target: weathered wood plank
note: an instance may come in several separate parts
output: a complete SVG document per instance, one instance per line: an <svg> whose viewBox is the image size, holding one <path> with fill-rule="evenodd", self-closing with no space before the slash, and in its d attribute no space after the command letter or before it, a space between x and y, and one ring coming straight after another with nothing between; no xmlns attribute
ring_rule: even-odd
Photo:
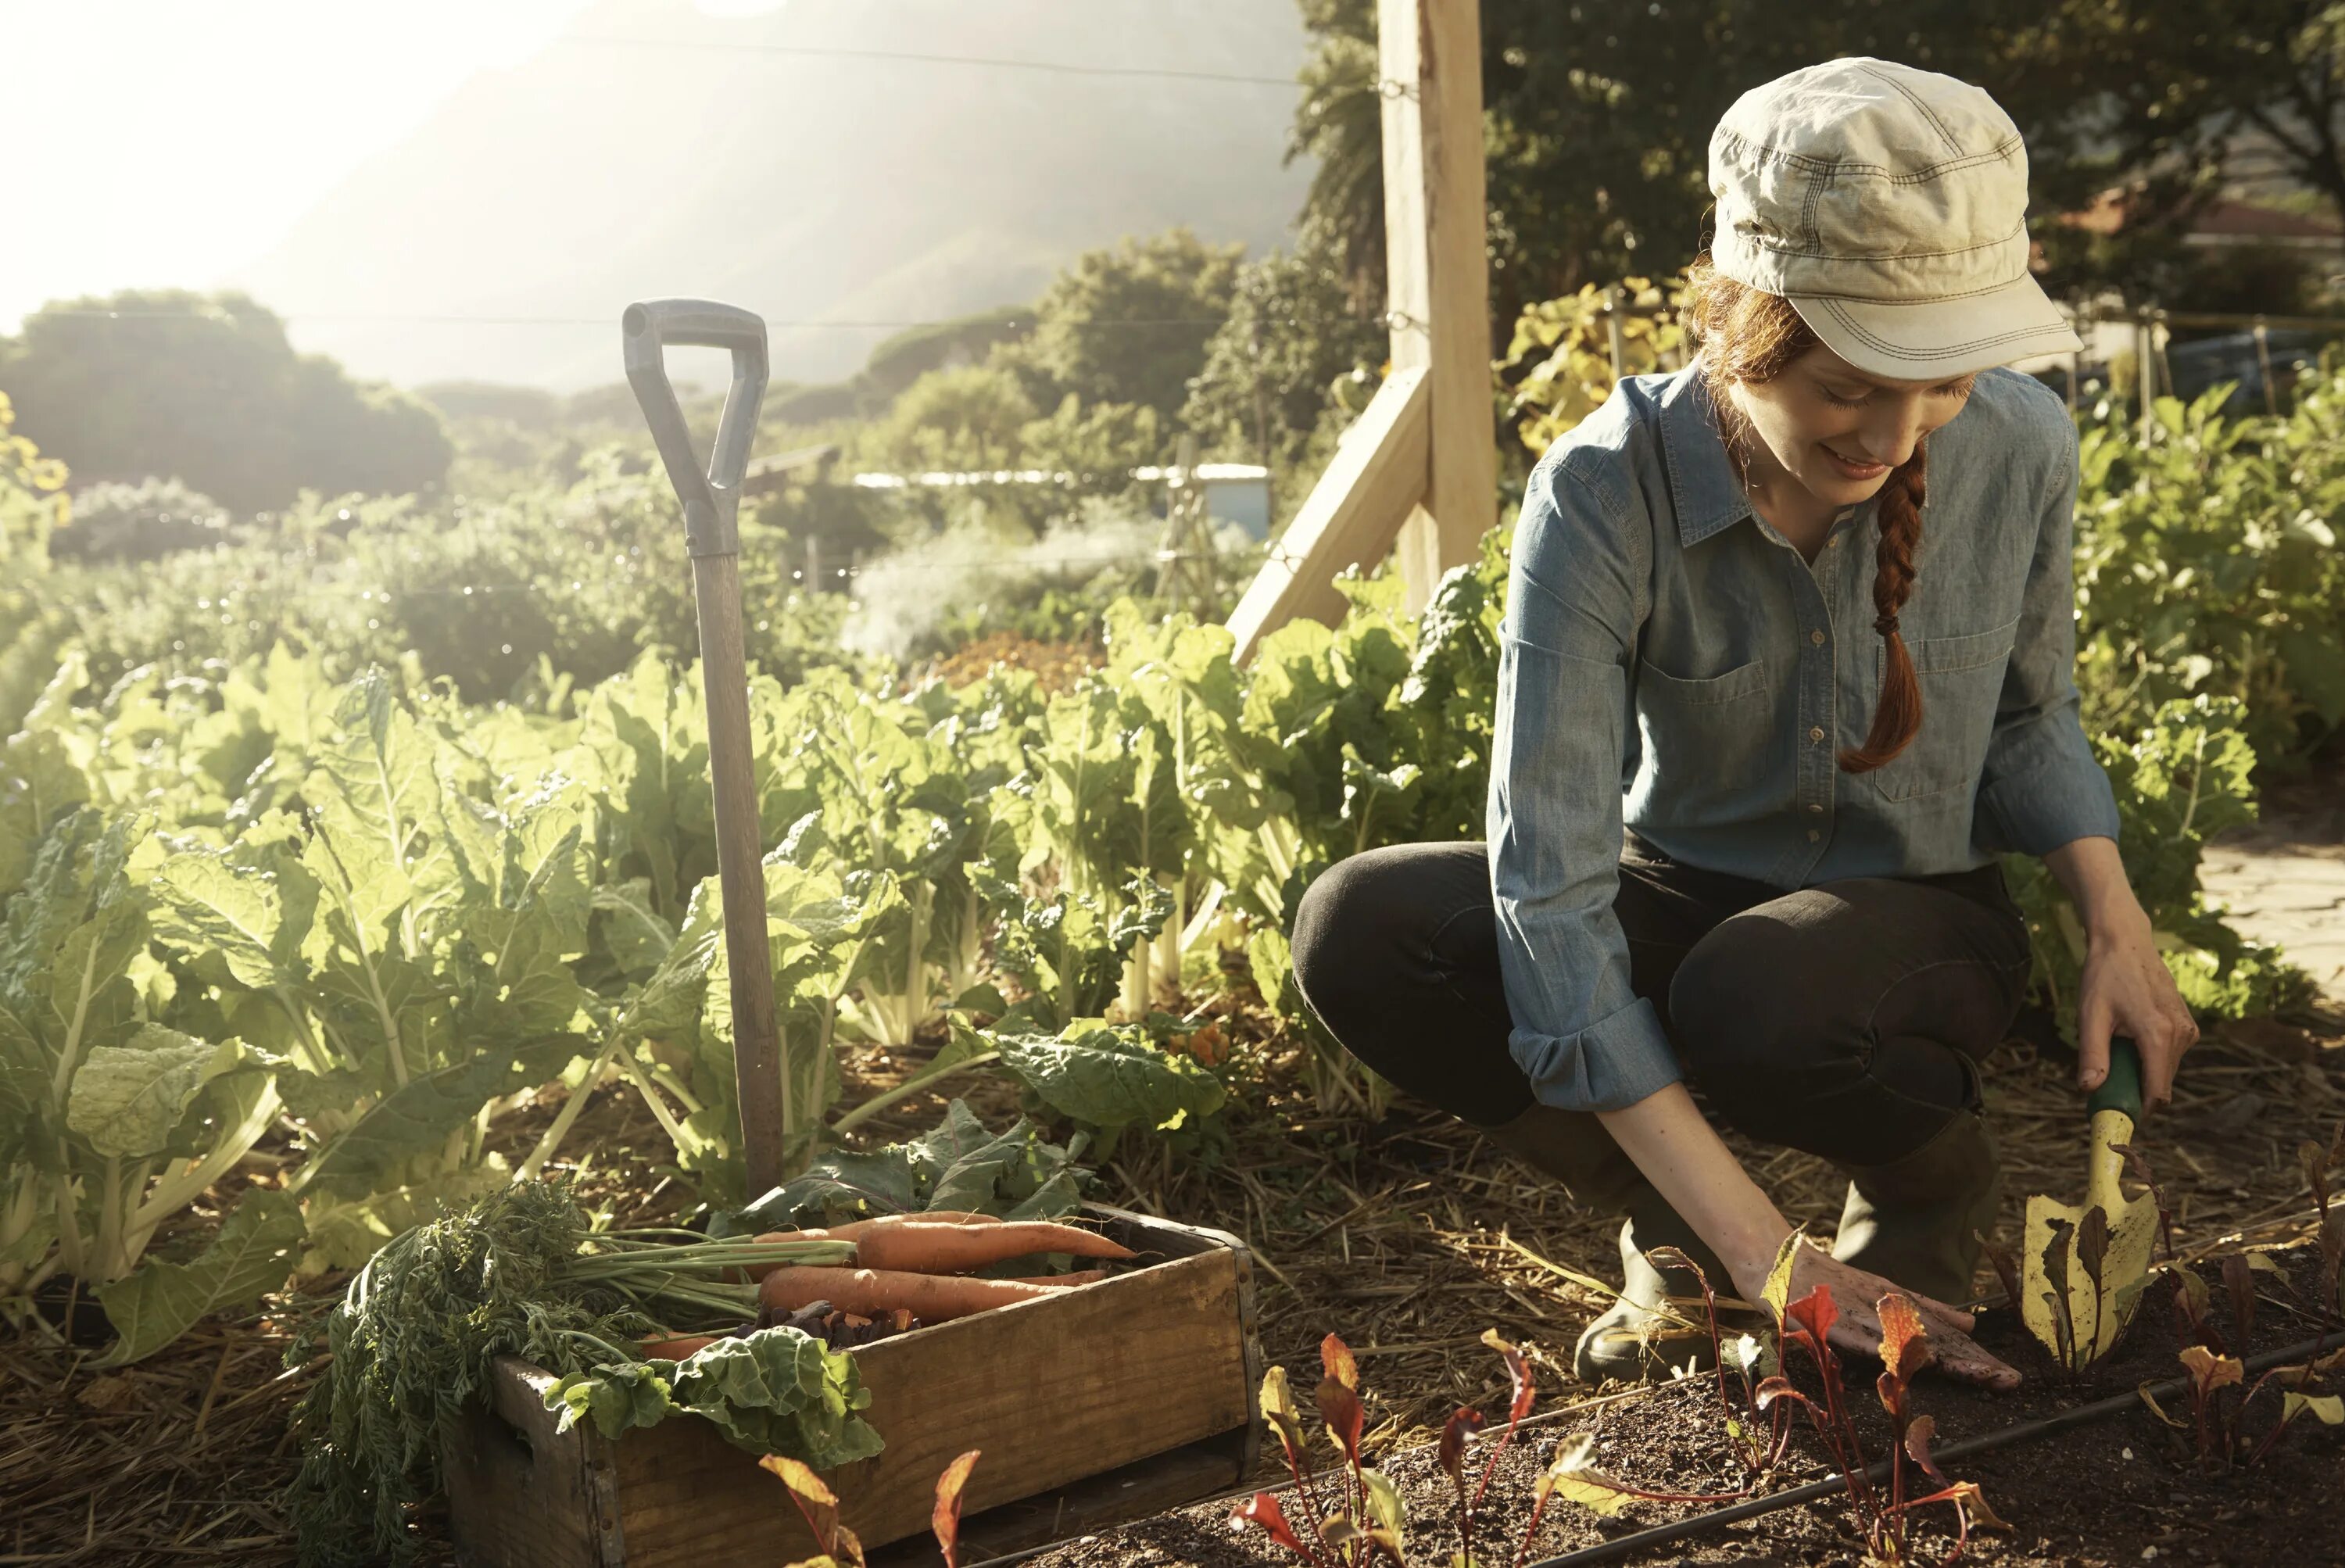
<svg viewBox="0 0 2345 1568"><path fill-rule="evenodd" d="M624 1559L611 1489L606 1446L587 1429L556 1433L556 1416L544 1409L539 1390L553 1380L538 1369L510 1357L500 1361L490 1390L490 1409L472 1411L452 1434L442 1457L452 1529L460 1560L474 1568L620 1568Z"/></svg>
<svg viewBox="0 0 2345 1568"><path fill-rule="evenodd" d="M1443 571L1473 559L1496 514L1497 457L1492 412L1486 229L1487 218L1478 0L1379 0L1379 76L1387 86L1382 104L1389 321L1394 367L1422 366L1429 370L1431 416L1423 508L1412 513L1396 540L1406 610L1420 612Z"/></svg>
<svg viewBox="0 0 2345 1568"><path fill-rule="evenodd" d="M1335 574L1353 564L1380 561L1423 494L1430 426L1427 369L1395 369L1366 409L1345 433L1332 461L1286 530L1273 544L1272 554L1229 619L1238 661L1249 660L1263 636L1297 616L1335 625L1347 605L1331 583Z"/></svg>

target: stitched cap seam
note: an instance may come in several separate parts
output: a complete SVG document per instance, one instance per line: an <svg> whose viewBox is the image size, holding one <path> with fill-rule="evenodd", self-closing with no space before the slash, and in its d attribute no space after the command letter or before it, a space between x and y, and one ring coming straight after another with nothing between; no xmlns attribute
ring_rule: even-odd
<svg viewBox="0 0 2345 1568"><path fill-rule="evenodd" d="M1921 116L1934 127L1958 156L1963 150L1960 142L1935 112L1903 84L1867 67L1863 74L1883 82L1907 100Z"/></svg>
<svg viewBox="0 0 2345 1568"><path fill-rule="evenodd" d="M1958 152L1957 156L1910 170L1896 171L1887 165L1837 157L1821 158L1761 142L1739 132L1722 129L1719 137L1729 148L1751 151L1765 158L1778 159L1813 173L1842 168L1876 175L1890 182L1900 184L1925 183L1949 172L2005 160L2014 147L2024 147L2024 138L2015 135L2003 138L1991 148L1976 152Z"/></svg>

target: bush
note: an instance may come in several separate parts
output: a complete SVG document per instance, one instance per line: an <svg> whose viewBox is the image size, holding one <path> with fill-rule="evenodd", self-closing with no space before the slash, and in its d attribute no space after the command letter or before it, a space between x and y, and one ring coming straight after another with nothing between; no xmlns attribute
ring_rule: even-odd
<svg viewBox="0 0 2345 1568"><path fill-rule="evenodd" d="M2247 738L2264 765L2294 766L2331 738L2345 721L2345 567L2330 519L2345 502L2345 372L2332 360L2320 378L2303 382L2298 409L2284 418L2225 419L2218 412L2231 390L2225 382L2188 404L2162 397L2153 407L2157 435L2145 446L2121 412L2104 402L2088 413L2081 439L2076 544L2080 686L2088 732L2135 734L2173 699L2205 695L2238 698Z"/></svg>
<svg viewBox="0 0 2345 1568"><path fill-rule="evenodd" d="M151 477L137 484L111 481L92 485L73 496L70 523L54 535L49 544L52 556L58 559L152 561L180 551L212 547L225 542L228 516L218 504L174 479Z"/></svg>

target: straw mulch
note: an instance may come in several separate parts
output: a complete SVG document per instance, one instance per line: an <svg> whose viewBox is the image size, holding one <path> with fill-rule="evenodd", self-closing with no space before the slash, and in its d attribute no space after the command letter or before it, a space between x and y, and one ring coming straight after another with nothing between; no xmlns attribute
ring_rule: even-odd
<svg viewBox="0 0 2345 1568"><path fill-rule="evenodd" d="M1490 1327L1528 1348L1550 1403L1579 1395L1568 1372L1572 1339L1602 1299L1555 1270L1616 1277L1616 1227L1570 1207L1552 1186L1435 1110L1404 1100L1377 1121L1319 1111L1292 1049L1265 1039L1265 1018L1233 993L1212 1004L1263 1071L1230 1118L1224 1147L1181 1156L1134 1139L1102 1171L1101 1199L1241 1235L1256 1251L1261 1333L1269 1359L1304 1376L1324 1334L1340 1333L1361 1359L1375 1448L1429 1441L1458 1403L1497 1409L1506 1387L1498 1359L1477 1341ZM208 1324L147 1362L110 1376L87 1365L91 1355L0 1338L0 1563L289 1564L292 1547L275 1500L296 1462L284 1421L318 1366L280 1370L299 1316L323 1304L318 1298L273 1301L267 1313ZM2306 1015L2237 1027L2207 1040L2190 1058L2177 1106L2144 1133L2188 1252L2238 1240L2289 1239L2309 1230L2298 1145L2332 1136L2345 1113L2345 1014ZM2009 1165L2003 1234L2015 1238L2026 1193L2082 1190L2082 1117L2065 1064L2016 1039L1999 1047L1990 1064L1993 1115ZM681 1213L690 1201L681 1183L644 1176L667 1156L657 1128L632 1098L603 1090L568 1144L587 1190L632 1224ZM1741 1149L1789 1217L1827 1233L1838 1217L1842 1184L1822 1162L1792 1152ZM882 1139L932 1125L940 1099L909 1098L872 1129ZM1012 1089L972 1077L957 1084L994 1125L1016 1114ZM524 1150L554 1104L551 1097L503 1125L500 1143ZM906 1069L874 1054L856 1075L876 1090ZM423 1561L452 1561L436 1543Z"/></svg>

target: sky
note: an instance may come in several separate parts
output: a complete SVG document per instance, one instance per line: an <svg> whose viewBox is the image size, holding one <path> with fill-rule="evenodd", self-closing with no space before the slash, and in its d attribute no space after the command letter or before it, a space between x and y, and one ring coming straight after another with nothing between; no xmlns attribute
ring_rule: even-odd
<svg viewBox="0 0 2345 1568"><path fill-rule="evenodd" d="M0 243L0 333L13 332L25 313L51 300L137 287L205 288L261 254L357 163L401 138L470 76L518 64L568 30L592 0L0 0L0 49L11 62L0 100L0 169L8 195ZM777 10L783 0L698 0L709 15L737 15Z"/></svg>

